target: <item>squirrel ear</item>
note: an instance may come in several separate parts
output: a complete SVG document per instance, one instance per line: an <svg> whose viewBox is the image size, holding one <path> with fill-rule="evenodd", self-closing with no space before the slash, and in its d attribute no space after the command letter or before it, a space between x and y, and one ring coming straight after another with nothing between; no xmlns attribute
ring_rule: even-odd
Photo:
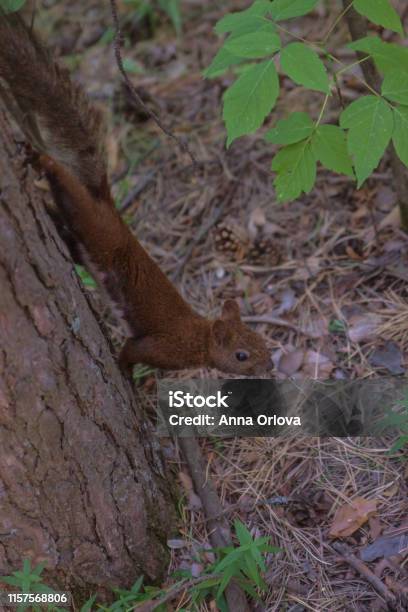
<svg viewBox="0 0 408 612"><path fill-rule="evenodd" d="M221 316L223 320L230 321L241 321L240 312L239 307L236 301L231 299L229 299L224 302L222 309L222 314Z"/></svg>
<svg viewBox="0 0 408 612"><path fill-rule="evenodd" d="M212 331L213 337L217 345L221 346L225 346L228 342L231 336L230 331L227 326L225 322L221 319L216 319L212 325Z"/></svg>

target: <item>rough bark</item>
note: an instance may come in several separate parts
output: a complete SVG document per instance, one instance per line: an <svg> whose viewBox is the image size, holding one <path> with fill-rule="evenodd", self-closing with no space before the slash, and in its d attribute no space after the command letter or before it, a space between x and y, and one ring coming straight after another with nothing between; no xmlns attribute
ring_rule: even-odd
<svg viewBox="0 0 408 612"><path fill-rule="evenodd" d="M81 288L66 247L57 234L53 222L45 211L40 190L33 188L33 172L23 165L0 107L0 576L20 568L24 558L30 558L33 564L43 560L47 562L47 581L75 592L82 588L95 592L100 585L128 585L143 573L148 581L160 579L166 563L165 542L174 517L169 484L154 438L140 416L140 409L129 387L120 374L91 302Z"/></svg>
<svg viewBox="0 0 408 612"><path fill-rule="evenodd" d="M401 218L401 225L405 232L408 232L408 173L407 169L398 156L393 145L390 145L389 150L391 167L394 179L393 182L397 195ZM348 8L346 15L346 19L352 40L357 40L367 36L367 22L353 7L349 8L350 0L343 0L343 5L344 9ZM367 83L374 89L380 93L381 87L381 78L371 58L361 62L361 69ZM366 54L357 52L356 54L359 60L365 58Z"/></svg>

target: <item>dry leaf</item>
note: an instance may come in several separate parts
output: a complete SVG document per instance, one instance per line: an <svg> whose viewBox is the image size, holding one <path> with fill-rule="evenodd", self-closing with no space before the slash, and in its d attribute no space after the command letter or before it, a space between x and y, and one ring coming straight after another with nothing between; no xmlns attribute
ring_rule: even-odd
<svg viewBox="0 0 408 612"><path fill-rule="evenodd" d="M280 305L276 308L273 309L273 316L281 316L286 313L292 310L296 303L296 298L295 293L292 289L288 288L283 291L281 295L277 296L280 301Z"/></svg>
<svg viewBox="0 0 408 612"><path fill-rule="evenodd" d="M278 367L278 371L279 371L287 376L291 376L300 369L303 362L304 356L304 351L300 349L298 350L293 350L282 355L279 361Z"/></svg>
<svg viewBox="0 0 408 612"><path fill-rule="evenodd" d="M398 493L400 489L400 486L398 482L396 482L383 491L383 496L388 498L392 497Z"/></svg>
<svg viewBox="0 0 408 612"><path fill-rule="evenodd" d="M376 207L385 212L390 210L391 207L395 205L397 199L395 191L389 187L384 185L385 186L380 187L376 195L375 199Z"/></svg>
<svg viewBox="0 0 408 612"><path fill-rule="evenodd" d="M399 375L405 373L405 369L403 366L403 357L399 346L394 342L388 341L384 346L375 350L369 359L369 363L375 367L384 368L393 375Z"/></svg>
<svg viewBox="0 0 408 612"><path fill-rule="evenodd" d="M372 514L376 512L377 500L367 500L361 497L357 497L352 501L341 506L336 512L329 534L332 537L337 538L349 536L359 529L368 519Z"/></svg>
<svg viewBox="0 0 408 612"><path fill-rule="evenodd" d="M370 517L369 518L369 522L371 539L374 540L378 538L381 535L382 531L382 525L380 520L378 516L372 516Z"/></svg>
<svg viewBox="0 0 408 612"><path fill-rule="evenodd" d="M408 549L408 533L391 536L380 537L371 544L361 550L360 555L362 560L368 562L374 561L376 559L382 557L391 557L400 553Z"/></svg>
<svg viewBox="0 0 408 612"><path fill-rule="evenodd" d="M354 315L349 319L348 324L349 325L347 333L349 339L353 342L359 343L360 342L370 340L376 335L377 329L381 323L381 318L377 315L370 313L360 315Z"/></svg>
<svg viewBox="0 0 408 612"><path fill-rule="evenodd" d="M199 563L192 563L191 568L191 574L193 578L196 578L200 576L203 572L203 565Z"/></svg>
<svg viewBox="0 0 408 612"><path fill-rule="evenodd" d="M248 234L251 240L254 240L257 236L260 228L264 227L266 221L265 214L262 208L256 207L251 213L249 218L248 225Z"/></svg>
<svg viewBox="0 0 408 612"><path fill-rule="evenodd" d="M327 379L330 375L334 367L333 362L325 355L309 349L306 353L302 370L304 375L311 378L318 379Z"/></svg>

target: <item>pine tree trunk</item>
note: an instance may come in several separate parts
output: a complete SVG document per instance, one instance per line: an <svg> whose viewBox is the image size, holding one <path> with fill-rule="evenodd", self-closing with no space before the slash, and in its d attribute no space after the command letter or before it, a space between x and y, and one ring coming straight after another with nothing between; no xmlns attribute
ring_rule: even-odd
<svg viewBox="0 0 408 612"><path fill-rule="evenodd" d="M170 486L154 437L141 418L140 407L119 372L108 342L99 325L91 303L82 290L66 247L56 232L54 224L44 208L40 190L33 186L34 171L24 167L5 116L0 107L0 576L21 568L23 558L30 558L33 564L47 562L47 582L72 591L96 591L99 586L129 585L144 573L147 582L160 579L167 562L165 542L174 520Z"/></svg>

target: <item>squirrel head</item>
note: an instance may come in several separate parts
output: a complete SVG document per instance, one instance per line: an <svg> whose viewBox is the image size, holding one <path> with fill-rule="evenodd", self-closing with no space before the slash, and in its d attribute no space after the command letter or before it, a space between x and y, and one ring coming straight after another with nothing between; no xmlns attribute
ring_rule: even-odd
<svg viewBox="0 0 408 612"><path fill-rule="evenodd" d="M272 364L270 353L263 338L242 322L237 302L233 300L226 300L223 305L221 317L212 322L209 351L212 366L224 372L242 375L260 375L271 369Z"/></svg>

